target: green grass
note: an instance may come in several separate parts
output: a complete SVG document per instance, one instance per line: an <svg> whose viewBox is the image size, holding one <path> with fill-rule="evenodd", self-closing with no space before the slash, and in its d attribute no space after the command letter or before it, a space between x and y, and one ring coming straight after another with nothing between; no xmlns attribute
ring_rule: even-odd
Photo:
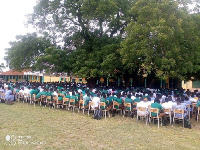
<svg viewBox="0 0 200 150"><path fill-rule="evenodd" d="M199 149L200 145L200 131L199 125L196 121L192 120L192 129L181 128L181 124L173 126L169 126L157 128L157 125L150 124L149 126L146 126L144 121L138 121L134 118L117 116L100 120L95 120L85 114L75 112L74 114L70 111L44 108L39 106L33 107L34 106L16 102L14 105L8 105L0 103L0 150L10 150L17 149L21 150L50 149L54 150L77 149L143 149L183 149ZM16 144L11 144L5 140L6 135L14 135L16 138ZM23 142L28 142L27 144L17 143L21 138L17 136L21 136ZM28 135L30 139L27 138Z"/></svg>

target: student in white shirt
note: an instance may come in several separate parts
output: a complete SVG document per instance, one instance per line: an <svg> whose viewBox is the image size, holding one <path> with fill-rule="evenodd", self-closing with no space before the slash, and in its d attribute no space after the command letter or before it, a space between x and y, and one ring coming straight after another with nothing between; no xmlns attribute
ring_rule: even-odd
<svg viewBox="0 0 200 150"><path fill-rule="evenodd" d="M141 116L148 114L148 110L149 104L147 101L147 98L141 98L141 100L138 104L137 102L137 109L139 107L146 108L146 112L142 111L137 111L137 113L140 117Z"/></svg>
<svg viewBox="0 0 200 150"><path fill-rule="evenodd" d="M100 94L97 94L97 96L93 97L92 101L94 105L91 106L93 109L98 107L100 102Z"/></svg>

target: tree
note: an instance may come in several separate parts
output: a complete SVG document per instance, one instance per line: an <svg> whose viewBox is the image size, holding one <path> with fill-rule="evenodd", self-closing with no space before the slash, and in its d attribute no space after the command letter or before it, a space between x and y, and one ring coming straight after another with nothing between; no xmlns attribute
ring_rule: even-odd
<svg viewBox="0 0 200 150"><path fill-rule="evenodd" d="M145 76L149 74L155 73L157 77L164 79L168 77L183 79L196 72L199 68L200 57L199 48L199 35L196 34L196 30L197 28L191 14L190 15L185 7L179 7L184 5L180 5L179 1L175 1L167 0L163 1L157 0L152 1L142 0L138 0L131 10L132 16L132 20L126 29L127 36L125 40L122 44L121 54L123 62L127 70L137 70L141 74Z"/></svg>
<svg viewBox="0 0 200 150"><path fill-rule="evenodd" d="M65 62L71 62L72 68L71 72L82 77L87 77L85 78L94 77L92 78L111 75L113 76L114 69L119 68L119 70L122 70L120 62L122 60L116 58L120 55L117 49L121 48L120 47L120 43L124 34L124 30L131 18L129 11L134 2L133 0L83 0L63 0L65 1L55 0L52 1L48 0L41 0L34 8L34 13L29 16L29 22L37 27L42 32L47 32L50 38L53 42L57 43L59 38L64 44L63 48L70 56L66 58L71 60ZM106 61L116 65L112 66L106 65Z"/></svg>
<svg viewBox="0 0 200 150"><path fill-rule="evenodd" d="M3 69L5 69L5 67L4 63L1 63L0 66L0 72L3 72Z"/></svg>
<svg viewBox="0 0 200 150"><path fill-rule="evenodd" d="M47 48L52 45L49 40L45 37L38 37L36 33L31 33L33 34L21 35L16 36L16 41L12 42L10 42L11 48L7 48L6 50L6 54L5 59L7 62L8 66L12 69L18 70L20 71L26 69L31 69L36 62L36 58L40 56L45 53L45 48Z"/></svg>
<svg viewBox="0 0 200 150"><path fill-rule="evenodd" d="M129 12L130 9L133 4L134 0L103 0L105 1L99 0L62 0L64 1L56 0L40 0L34 8L34 13L29 16L29 23L33 24L36 27L42 32L48 32L49 36L54 40L52 41L57 41L58 37L67 44L66 47L70 47L72 48L77 46L73 40L77 40L70 37L78 34L80 40L79 44L91 39L94 34L102 37L105 33L111 37L115 35L123 34L124 29L127 25L130 19Z"/></svg>

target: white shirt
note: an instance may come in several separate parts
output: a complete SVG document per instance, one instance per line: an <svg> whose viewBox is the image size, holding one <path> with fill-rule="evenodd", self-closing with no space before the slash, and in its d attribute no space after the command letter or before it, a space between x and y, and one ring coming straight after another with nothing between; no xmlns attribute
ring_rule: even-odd
<svg viewBox="0 0 200 150"><path fill-rule="evenodd" d="M100 102L100 98L98 97L93 97L92 102L95 104L91 106L94 110L95 107L98 107Z"/></svg>
<svg viewBox="0 0 200 150"><path fill-rule="evenodd" d="M87 98L87 94L86 93L83 97L83 100L86 96Z"/></svg>
<svg viewBox="0 0 200 150"><path fill-rule="evenodd" d="M137 113L139 116L143 116L147 114L148 114L148 108L150 104L148 102L140 101L141 102L137 103L137 107L141 107L146 108L146 111L137 111Z"/></svg>
<svg viewBox="0 0 200 150"><path fill-rule="evenodd" d="M58 94L55 90L53 93L53 97L54 96L58 97Z"/></svg>
<svg viewBox="0 0 200 150"><path fill-rule="evenodd" d="M23 91L22 89L18 92L24 94L24 90Z"/></svg>
<svg viewBox="0 0 200 150"><path fill-rule="evenodd" d="M26 93L28 97L28 94L30 94L30 90L27 88L25 89L23 94L25 94Z"/></svg>
<svg viewBox="0 0 200 150"><path fill-rule="evenodd" d="M172 112L172 109L175 104L174 103L169 101L170 102L166 102L162 104L163 109L171 109ZM167 111L166 114L169 114Z"/></svg>
<svg viewBox="0 0 200 150"><path fill-rule="evenodd" d="M198 101L194 98L190 97L189 100L190 101L196 103Z"/></svg>
<svg viewBox="0 0 200 150"><path fill-rule="evenodd" d="M131 98L133 100L137 99L136 98L136 97L132 95Z"/></svg>
<svg viewBox="0 0 200 150"><path fill-rule="evenodd" d="M77 92L82 93L82 90L80 89L77 90L79 91Z"/></svg>

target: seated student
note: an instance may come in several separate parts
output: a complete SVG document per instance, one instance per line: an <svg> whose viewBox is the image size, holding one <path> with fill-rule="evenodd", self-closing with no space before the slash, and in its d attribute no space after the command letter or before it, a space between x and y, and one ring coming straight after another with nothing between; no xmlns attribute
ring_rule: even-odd
<svg viewBox="0 0 200 150"><path fill-rule="evenodd" d="M187 112L191 111L190 112L192 111L191 106L192 104L188 97L185 97L184 95L184 101L183 101L185 105L186 103L187 111ZM191 115L193 114L191 113L190 113ZM189 108L188 106L189 104Z"/></svg>
<svg viewBox="0 0 200 150"><path fill-rule="evenodd" d="M122 109L123 109L123 99L121 98L121 94L119 92L117 95L117 100L116 100L119 104L119 108Z"/></svg>
<svg viewBox="0 0 200 150"><path fill-rule="evenodd" d="M153 95L153 93L150 93L150 98L153 103L155 99L155 97Z"/></svg>
<svg viewBox="0 0 200 150"><path fill-rule="evenodd" d="M62 93L63 89L57 88L57 91L56 89L58 96L58 100L60 101L64 100L63 99ZM59 89L60 89L60 90L59 91Z"/></svg>
<svg viewBox="0 0 200 150"><path fill-rule="evenodd" d="M70 98L70 95L69 90L66 94L65 98Z"/></svg>
<svg viewBox="0 0 200 150"><path fill-rule="evenodd" d="M80 95L78 91L76 89L75 91L75 95L78 99L79 102L80 99Z"/></svg>
<svg viewBox="0 0 200 150"><path fill-rule="evenodd" d="M187 113L186 106L182 104L181 103L181 99L179 98L177 98L177 105L173 106L173 109L183 109L184 111L184 117L186 117ZM182 115L180 114L175 113L175 117L180 118L181 118Z"/></svg>
<svg viewBox="0 0 200 150"><path fill-rule="evenodd" d="M159 97L155 97L157 98L153 101L155 102L151 104L151 108L158 108L159 110L159 117L162 117L163 119L164 125L166 125L166 121L167 117L166 119L166 114L164 113L163 108L160 104L160 102ZM158 114L154 113L151 113L152 116L156 116Z"/></svg>
<svg viewBox="0 0 200 150"><path fill-rule="evenodd" d="M11 87L9 86L7 91L5 93L5 99L7 102L7 104L12 105L14 100L14 95L12 94Z"/></svg>
<svg viewBox="0 0 200 150"><path fill-rule="evenodd" d="M46 92L46 96L51 96L51 99L49 100L53 100L53 89L51 88L50 87L49 91Z"/></svg>
<svg viewBox="0 0 200 150"><path fill-rule="evenodd" d="M140 99L140 97L136 97L134 100L134 102L140 102L141 97Z"/></svg>
<svg viewBox="0 0 200 150"><path fill-rule="evenodd" d="M83 100L86 96L87 98L87 95L89 92L88 88L87 90L86 88L85 93L83 93ZM90 96L91 96L91 95L90 94Z"/></svg>
<svg viewBox="0 0 200 150"><path fill-rule="evenodd" d="M198 107L200 107L200 97L199 95L198 100L195 108L196 110L195 112L197 113L195 114L196 118L195 118L197 121L197 115L198 115L197 111Z"/></svg>
<svg viewBox="0 0 200 150"><path fill-rule="evenodd" d="M1 93L5 93L4 87L2 86L1 85L0 90ZM0 101L4 103L6 102L3 100L3 95L0 95Z"/></svg>
<svg viewBox="0 0 200 150"><path fill-rule="evenodd" d="M175 103L173 103L170 101L169 100L168 96L166 99L165 97L165 101L162 105L163 109L170 109L172 112L173 109L173 105L174 107ZM166 112L164 113L168 115L169 113L170 112ZM170 98L170 100L171 100L171 99Z"/></svg>
<svg viewBox="0 0 200 150"><path fill-rule="evenodd" d="M168 96L166 99L165 97L165 101L162 105L163 108L166 109L171 109L172 111L173 105L175 103L170 102Z"/></svg>
<svg viewBox="0 0 200 150"><path fill-rule="evenodd" d="M66 88L60 90L63 91L61 93L66 96L67 90Z"/></svg>
<svg viewBox="0 0 200 150"><path fill-rule="evenodd" d="M93 94L92 90L91 88L89 92L92 97L93 97L94 93Z"/></svg>
<svg viewBox="0 0 200 150"><path fill-rule="evenodd" d="M110 101L109 102L109 105L112 105L112 101L113 99L112 94L111 96L108 92L106 100Z"/></svg>
<svg viewBox="0 0 200 150"><path fill-rule="evenodd" d="M46 95L46 88L44 88L41 93L40 91L36 96L35 99L39 99L41 96L42 95Z"/></svg>
<svg viewBox="0 0 200 150"><path fill-rule="evenodd" d="M39 91L38 91L36 87L34 86L30 92L32 98L33 94L37 95Z"/></svg>
<svg viewBox="0 0 200 150"><path fill-rule="evenodd" d="M95 104L91 106L94 110L94 108L98 109L99 104L100 100L100 94L96 94L98 95L95 97L93 97L92 102Z"/></svg>
<svg viewBox="0 0 200 150"><path fill-rule="evenodd" d="M30 86L26 88L24 88L24 96L25 94L28 95L23 97L26 98L27 98L30 93L31 89Z"/></svg>
<svg viewBox="0 0 200 150"><path fill-rule="evenodd" d="M106 99L106 95L104 94L103 94L100 100L100 102L105 102L106 103L106 107L104 109L102 105L100 109L102 109L111 110L111 106L110 108L109 103Z"/></svg>
<svg viewBox="0 0 200 150"><path fill-rule="evenodd" d="M116 93L112 93L112 97L113 101L117 101L117 97Z"/></svg>
<svg viewBox="0 0 200 150"><path fill-rule="evenodd" d="M143 112L139 111L136 112L140 114L137 115L143 115L141 116L148 114L148 107L151 105L147 102L147 98L141 98L141 101L137 103L137 109L139 107L146 108L146 112L141 111Z"/></svg>
<svg viewBox="0 0 200 150"><path fill-rule="evenodd" d="M24 87L21 87L20 91L18 92L21 93L24 95Z"/></svg>
<svg viewBox="0 0 200 150"><path fill-rule="evenodd" d="M75 99L75 105L78 105L78 100L77 96L76 96L74 91L72 91L72 96L70 96L70 99ZM73 103L72 105L74 105Z"/></svg>
<svg viewBox="0 0 200 150"><path fill-rule="evenodd" d="M135 93L131 92L131 99L134 100L136 99Z"/></svg>
<svg viewBox="0 0 200 150"><path fill-rule="evenodd" d="M126 99L125 97L125 103L131 103L131 110L132 112L133 106L133 100L131 98L131 94L129 94L128 94ZM128 107L125 108L129 110L130 108Z"/></svg>
<svg viewBox="0 0 200 150"><path fill-rule="evenodd" d="M84 107L85 109L89 108L89 103L91 100L90 93L88 92L86 97L83 98L84 103Z"/></svg>
<svg viewBox="0 0 200 150"><path fill-rule="evenodd" d="M193 103L197 103L197 99L194 98L194 95L189 95L188 98L189 96L189 101L191 101Z"/></svg>
<svg viewBox="0 0 200 150"><path fill-rule="evenodd" d="M14 89L15 94L16 93L19 93L20 89L19 85L18 87L17 85Z"/></svg>

